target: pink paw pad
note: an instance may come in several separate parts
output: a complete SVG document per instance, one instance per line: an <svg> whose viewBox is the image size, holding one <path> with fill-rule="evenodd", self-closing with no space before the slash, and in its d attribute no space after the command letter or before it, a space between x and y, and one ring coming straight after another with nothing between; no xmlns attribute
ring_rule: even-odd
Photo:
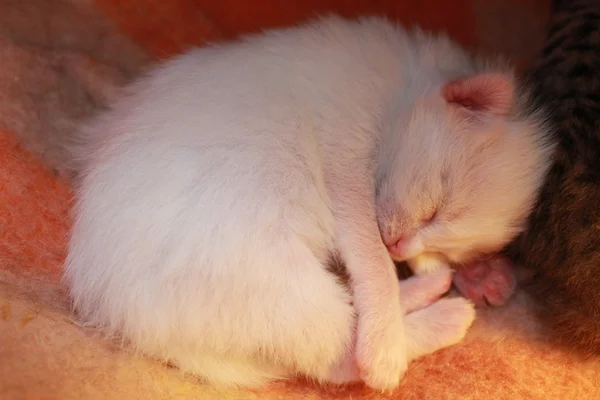
<svg viewBox="0 0 600 400"><path fill-rule="evenodd" d="M479 260L466 265L457 270L453 279L454 284L458 291L473 302L478 307L484 307L487 305L499 306L504 304L509 300L516 288L517 282L515 271L512 264L507 258L500 256L496 256L483 260Z"/></svg>

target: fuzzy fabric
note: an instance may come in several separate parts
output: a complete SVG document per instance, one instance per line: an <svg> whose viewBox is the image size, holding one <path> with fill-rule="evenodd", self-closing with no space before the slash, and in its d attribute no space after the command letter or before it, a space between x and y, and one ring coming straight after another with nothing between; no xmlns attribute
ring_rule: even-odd
<svg viewBox="0 0 600 400"><path fill-rule="evenodd" d="M148 56L126 36L119 34L104 18L98 18L98 12L85 7L75 7L63 0L45 1L41 0L5 1L0 4L0 103L0 122L3 128L17 135L24 146L42 158L51 169L66 158L65 150L59 146L66 142L55 138L70 137L77 124L86 119L97 109L110 103L118 87L139 73L139 69L149 60ZM70 172L61 167L54 172L60 175L69 176Z"/></svg>
<svg viewBox="0 0 600 400"><path fill-rule="evenodd" d="M38 158L23 148L23 141L60 129L68 129L110 99L110 87L136 73L148 60L134 42L155 58L165 58L194 45L268 27L294 23L318 12L336 11L349 16L369 12L384 13L407 23L417 22L429 29L446 30L463 44L507 53L525 64L537 50L542 39L547 1L526 0L405 0L309 0L294 2L271 0L95 0L1 0L0 5L0 177L0 398L9 400L32 399L329 399L541 399L600 399L600 359L578 359L573 354L545 343L546 334L537 327L528 298L520 291L506 307L480 311L476 322L462 343L413 362L400 388L391 395L376 394L362 386L323 389L304 382L278 383L259 391L219 391L180 374L177 370L131 352L99 337L92 328L81 327L72 321L68 298L60 281L60 271L69 227L70 193L68 185L42 166ZM101 13L115 24L107 23Z"/></svg>

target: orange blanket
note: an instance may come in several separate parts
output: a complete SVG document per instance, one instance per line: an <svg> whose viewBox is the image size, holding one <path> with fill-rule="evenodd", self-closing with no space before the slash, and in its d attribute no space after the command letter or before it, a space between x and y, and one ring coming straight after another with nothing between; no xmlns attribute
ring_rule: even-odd
<svg viewBox="0 0 600 400"><path fill-rule="evenodd" d="M0 399L285 399L508 399L600 399L600 360L579 360L570 353L547 344L545 334L534 321L526 295L520 292L509 305L500 309L480 311L476 322L463 343L419 360L411 365L400 389L388 396L373 393L361 385L325 390L303 382L278 383L259 391L239 391L219 392L182 375L176 370L134 354L98 337L93 330L77 326L70 319L68 300L60 283L60 273L69 225L69 187L43 168L35 157L23 150L5 121L0 134ZM542 39L548 0L303 0L95 0L94 7L115 23L118 30L136 42L155 58L166 58L190 46L272 26L290 24L320 12L335 11L348 16L367 13L383 13L407 23L418 23L428 29L445 30L465 45L505 52L524 64L535 54ZM75 4L86 8L89 1L71 0ZM49 27L58 22L49 16L46 21ZM45 1L29 0L22 3L41 4ZM4 12L5 2L0 2L0 15ZM82 22L81 33L86 30L86 23Z"/></svg>

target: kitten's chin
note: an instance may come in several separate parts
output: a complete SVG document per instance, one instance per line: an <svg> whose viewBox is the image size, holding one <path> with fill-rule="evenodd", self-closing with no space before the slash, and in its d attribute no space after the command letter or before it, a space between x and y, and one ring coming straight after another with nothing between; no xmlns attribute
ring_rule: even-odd
<svg viewBox="0 0 600 400"><path fill-rule="evenodd" d="M501 246L483 250L467 250L461 249L460 251L443 253L452 265L458 266L466 264L486 258L490 256L499 252L503 248Z"/></svg>
<svg viewBox="0 0 600 400"><path fill-rule="evenodd" d="M456 265L466 264L474 261L478 259L482 258L482 253L475 251L458 251L456 252L451 252L443 253L451 264Z"/></svg>
<svg viewBox="0 0 600 400"><path fill-rule="evenodd" d="M446 247L440 242L437 243L439 247L436 250L448 259L449 262L456 265L465 264L485 258L498 253L502 251L508 242L507 242L504 236L502 239L490 240L484 240L487 238L476 238L459 241L455 241L452 245Z"/></svg>
<svg viewBox="0 0 600 400"><path fill-rule="evenodd" d="M391 252L388 252L391 258L394 262L402 262L406 261L406 258L402 257L399 256Z"/></svg>

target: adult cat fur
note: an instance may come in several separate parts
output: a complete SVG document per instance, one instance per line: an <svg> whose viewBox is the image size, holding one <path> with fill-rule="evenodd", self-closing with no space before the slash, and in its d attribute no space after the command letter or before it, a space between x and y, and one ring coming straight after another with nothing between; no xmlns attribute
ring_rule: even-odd
<svg viewBox="0 0 600 400"><path fill-rule="evenodd" d="M557 152L537 205L529 221L529 229L508 249L516 264L537 272L526 287L537 301L539 314L553 330L558 341L581 350L584 355L600 354L600 2L594 0L554 1L550 26L545 46L528 72L528 82L533 89L533 100L549 109L552 123L556 128L558 143Z"/></svg>

